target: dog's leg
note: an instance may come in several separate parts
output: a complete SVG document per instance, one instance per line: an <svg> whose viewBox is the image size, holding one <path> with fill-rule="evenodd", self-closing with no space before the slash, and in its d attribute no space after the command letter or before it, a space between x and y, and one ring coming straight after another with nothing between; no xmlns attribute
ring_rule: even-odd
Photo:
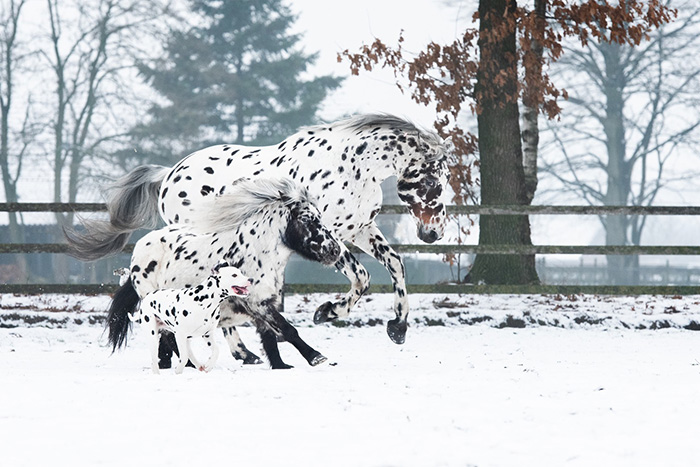
<svg viewBox="0 0 700 467"><path fill-rule="evenodd" d="M147 328L150 335L149 337L150 341L151 364L152 372L155 374L159 374L159 335L156 320L152 315L147 323Z"/></svg>
<svg viewBox="0 0 700 467"><path fill-rule="evenodd" d="M175 370L175 374L181 374L190 358L190 352L188 338L184 334L175 332L175 337L177 345L179 351L179 361L178 365Z"/></svg>
<svg viewBox="0 0 700 467"><path fill-rule="evenodd" d="M211 354L205 365L199 369L208 372L212 370L218 358L219 354L219 348L214 338L212 338L212 334L214 331L213 329L203 336L208 346L211 350Z"/></svg>

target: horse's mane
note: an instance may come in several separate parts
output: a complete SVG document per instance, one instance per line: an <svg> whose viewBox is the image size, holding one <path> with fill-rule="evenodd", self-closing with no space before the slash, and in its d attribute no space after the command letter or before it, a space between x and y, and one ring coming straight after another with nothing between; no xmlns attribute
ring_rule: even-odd
<svg viewBox="0 0 700 467"><path fill-rule="evenodd" d="M373 113L369 114L362 114L332 123L302 128L302 130L311 130L323 128L342 129L353 131L358 131L380 127L387 127L414 135L422 142L428 145L429 150L424 154L428 160L433 160L441 158L445 153L446 149L445 144L441 137L433 131L424 129L405 119L390 114L380 113Z"/></svg>
<svg viewBox="0 0 700 467"><path fill-rule="evenodd" d="M277 207L286 207L295 202L309 202L309 195L306 189L298 185L289 179L240 179L223 194L216 197L213 205L213 209L195 213L189 226L194 229L205 232L220 232L233 230L255 215L263 215Z"/></svg>

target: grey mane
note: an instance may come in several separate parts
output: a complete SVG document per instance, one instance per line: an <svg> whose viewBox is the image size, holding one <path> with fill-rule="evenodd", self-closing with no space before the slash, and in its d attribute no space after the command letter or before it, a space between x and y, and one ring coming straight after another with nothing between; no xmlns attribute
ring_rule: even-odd
<svg viewBox="0 0 700 467"><path fill-rule="evenodd" d="M289 179L242 179L238 181L223 194L216 197L211 210L197 214L188 225L193 229L205 232L219 232L233 230L251 218L256 215L267 215L275 208L287 207L291 204L298 202L309 202L309 195L306 189L298 185Z"/></svg>
<svg viewBox="0 0 700 467"><path fill-rule="evenodd" d="M446 151L445 143L439 135L433 131L420 128L413 123L409 121L393 115L381 113L373 114L362 114L332 123L324 125L319 125L302 129L303 130L311 130L325 128L333 128L344 129L352 131L359 131L381 127L387 127L416 136L419 140L427 145L428 151L423 151L427 160L434 160L443 157Z"/></svg>

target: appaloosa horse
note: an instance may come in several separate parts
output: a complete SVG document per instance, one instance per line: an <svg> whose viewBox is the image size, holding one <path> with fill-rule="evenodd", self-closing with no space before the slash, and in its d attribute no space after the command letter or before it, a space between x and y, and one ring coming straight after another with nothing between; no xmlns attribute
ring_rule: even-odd
<svg viewBox="0 0 700 467"><path fill-rule="evenodd" d="M374 221L382 202L381 182L392 176L397 176L399 197L406 203L418 225L418 238L430 244L443 236L446 219L445 207L440 199L448 179L446 144L437 134L419 129L408 121L389 115L362 115L335 123L304 128L275 146L253 147L228 144L214 146L194 152L171 168L150 165L138 167L113 184L108 203L110 221L94 221L86 223L86 233L66 232L75 257L91 260L121 251L132 231L145 225L155 226L159 215L170 224L191 222L193 213L212 210L212 202L217 194L225 193L240 177L288 177L306 188L317 198L324 223L335 230L341 240L352 243L378 260L389 272L393 281L395 318L387 323L388 334L395 343L404 343L407 326L408 304L406 293L404 266L398 254L392 249ZM339 302L322 304L313 316L316 323L347 316L350 309L369 287L369 274L351 254L342 256L336 267L351 280L351 289Z"/></svg>

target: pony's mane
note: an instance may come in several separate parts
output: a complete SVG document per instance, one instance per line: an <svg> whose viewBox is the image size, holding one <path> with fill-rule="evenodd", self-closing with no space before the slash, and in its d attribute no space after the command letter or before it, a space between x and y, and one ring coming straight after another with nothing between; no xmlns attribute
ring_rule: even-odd
<svg viewBox="0 0 700 467"><path fill-rule="evenodd" d="M420 141L428 145L429 150L425 155L428 160L440 159L445 153L446 149L445 143L439 135L433 131L424 129L405 119L390 114L378 113L362 114L332 123L318 125L302 128L301 131L316 130L324 128L329 128L343 130L358 131L382 127L387 127L417 136Z"/></svg>
<svg viewBox="0 0 700 467"><path fill-rule="evenodd" d="M204 232L220 232L235 229L243 223L256 215L264 215L276 207L286 207L293 203L300 202L309 202L309 195L306 189L298 185L289 179L240 179L223 194L216 197L212 209L195 214L189 226L194 229Z"/></svg>

